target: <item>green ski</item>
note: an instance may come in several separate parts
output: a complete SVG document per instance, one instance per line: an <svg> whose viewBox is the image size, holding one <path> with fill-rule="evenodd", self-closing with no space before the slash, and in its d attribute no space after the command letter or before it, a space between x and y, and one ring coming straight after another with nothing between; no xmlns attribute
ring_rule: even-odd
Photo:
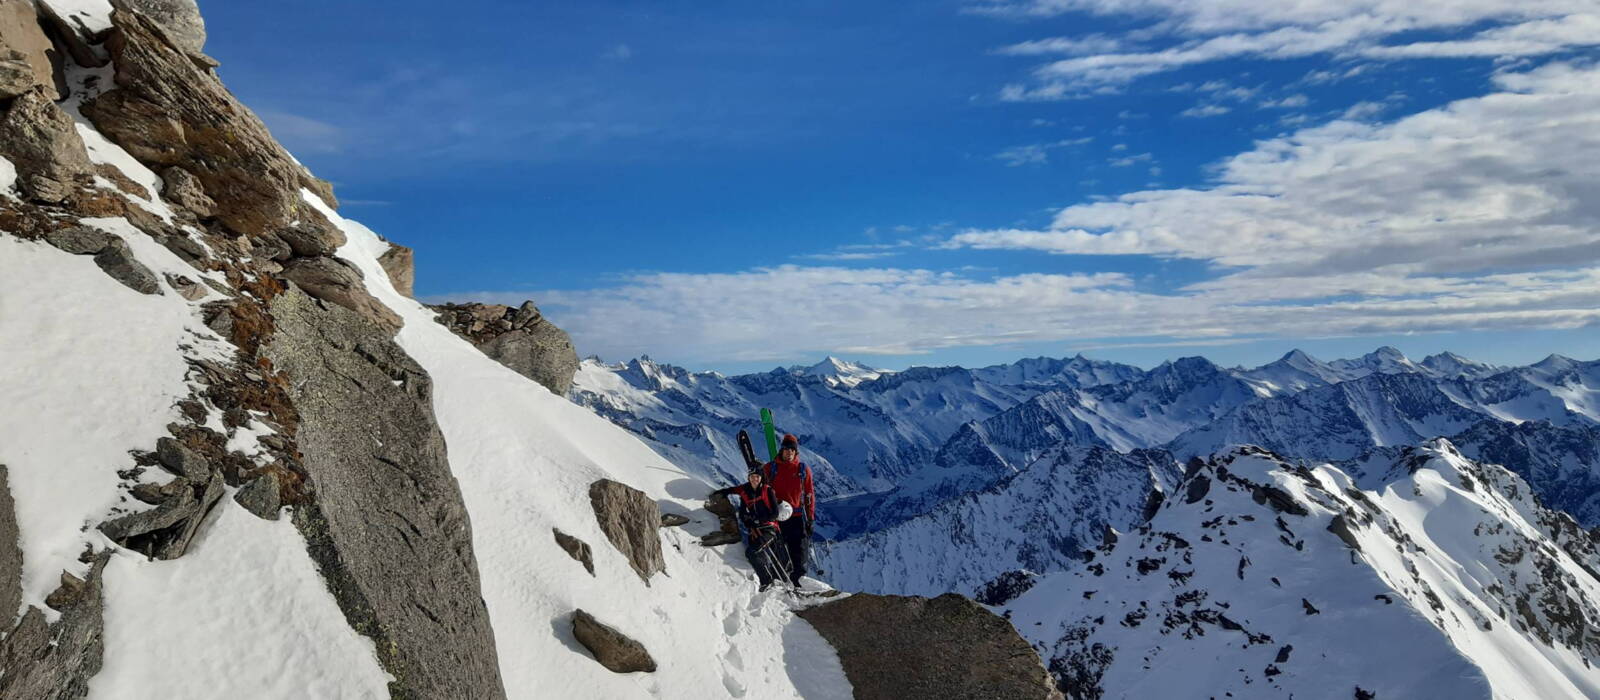
<svg viewBox="0 0 1600 700"><path fill-rule="evenodd" d="M762 408L760 412L764 432L769 455L769 461L775 461L777 456L778 448L777 436L776 436L772 412L766 408Z"/></svg>

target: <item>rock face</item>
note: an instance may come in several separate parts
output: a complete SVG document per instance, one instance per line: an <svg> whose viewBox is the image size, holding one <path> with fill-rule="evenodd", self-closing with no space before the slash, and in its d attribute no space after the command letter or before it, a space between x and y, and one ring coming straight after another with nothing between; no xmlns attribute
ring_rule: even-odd
<svg viewBox="0 0 1600 700"><path fill-rule="evenodd" d="M91 168L83 142L69 116L38 88L23 93L16 97L0 122L0 154L15 164L18 176L17 183L25 195L36 201L55 203L65 200L76 189L79 180L88 177Z"/></svg>
<svg viewBox="0 0 1600 700"><path fill-rule="evenodd" d="M433 417L430 378L380 327L344 308L320 303L292 289L274 297L270 308L277 330L262 353L290 378L289 394L301 415L297 438L315 503L294 509L294 520L353 629L375 640L380 662L397 679L390 687L395 697L505 697L496 662L495 643L482 597L465 506L446 459L445 443Z"/></svg>
<svg viewBox="0 0 1600 700"><path fill-rule="evenodd" d="M570 388L578 366L577 354L567 333L546 320L530 300L516 308L491 304L446 304L434 306L440 313L437 319L457 334L469 340L487 355L519 373L545 386L555 393L565 395Z"/></svg>
<svg viewBox="0 0 1600 700"><path fill-rule="evenodd" d="M360 271L339 259L330 257L292 258L284 267L283 274L285 278L301 286L307 294L357 312L387 330L391 335L403 325L403 319L368 293L363 283Z"/></svg>
<svg viewBox="0 0 1600 700"><path fill-rule="evenodd" d="M658 532L661 520L659 506L643 493L626 485L607 479L601 479L592 483L589 490L592 506L601 528L613 546L625 556L634 570L647 585L652 574L666 571Z"/></svg>
<svg viewBox="0 0 1600 700"><path fill-rule="evenodd" d="M206 40L206 29L195 0L127 0L128 6L150 18L161 27L165 35L177 48L193 54L201 53Z"/></svg>
<svg viewBox="0 0 1600 700"><path fill-rule="evenodd" d="M172 6L187 4L170 0L118 0L113 17L115 26L105 44L116 67L115 88L84 104L82 112L110 139L158 173L172 166L184 166L200 183L206 195L217 203L217 220L232 231L255 236L290 226L303 206L298 191L304 172L272 138L263 124L190 56L189 51L169 41L171 34L156 20L129 9L128 1L144 6Z"/></svg>
<svg viewBox="0 0 1600 700"><path fill-rule="evenodd" d="M20 578L22 574L22 554L18 544L18 530L15 516L14 503L9 487L8 471L4 465L0 465L0 610L11 611L19 609L21 600Z"/></svg>
<svg viewBox="0 0 1600 700"><path fill-rule="evenodd" d="M17 625L0 643L0 698L44 698L65 700L87 697L89 680L101 669L104 655L102 573L110 554L102 553L95 560L88 576L75 590L52 596L60 607L61 617L54 625L49 624L43 611L31 606L25 611Z"/></svg>
<svg viewBox="0 0 1600 700"><path fill-rule="evenodd" d="M814 626L837 651L858 700L917 698L964 698L996 700L1062 698L1036 654L1007 621L961 595L946 594L933 599L858 594L799 611L798 615Z"/></svg>
<svg viewBox="0 0 1600 700"><path fill-rule="evenodd" d="M415 269L414 264L414 252L411 248L390 242L390 248L379 257L379 261L397 291L409 297L414 296Z"/></svg>
<svg viewBox="0 0 1600 700"><path fill-rule="evenodd" d="M112 238L102 250L95 255L94 262L113 279L142 294L158 294L162 291L159 282L152 271L136 259L127 244L121 238Z"/></svg>
<svg viewBox="0 0 1600 700"><path fill-rule="evenodd" d="M651 672L656 671L656 663L644 646L611 627L601 623L580 608L573 613L573 632L578 641L593 654L596 660L608 669L616 673Z"/></svg>
<svg viewBox="0 0 1600 700"><path fill-rule="evenodd" d="M37 13L29 2L0 2L0 99L7 99L19 95L35 86L47 86L47 97L58 100L63 91L60 57L41 27Z"/></svg>

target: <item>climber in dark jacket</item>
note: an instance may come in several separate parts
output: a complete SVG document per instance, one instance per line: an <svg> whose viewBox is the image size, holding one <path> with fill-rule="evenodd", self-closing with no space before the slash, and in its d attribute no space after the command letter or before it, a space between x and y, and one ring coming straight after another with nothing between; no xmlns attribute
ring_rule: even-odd
<svg viewBox="0 0 1600 700"><path fill-rule="evenodd" d="M807 573L809 543L816 515L814 486L811 471L799 458L798 439L791 433L783 437L777 458L764 466L767 480L777 497L793 509L797 517L785 520L780 526L782 538L789 557L791 581L798 586L801 578Z"/></svg>
<svg viewBox="0 0 1600 700"><path fill-rule="evenodd" d="M746 534L746 555L757 574L761 590L766 590L774 581L788 576L788 555L780 534L780 524L790 519L793 511L789 504L778 497L767 483L762 469L757 467L749 470L748 483L715 491L714 495L738 496L739 500L738 518Z"/></svg>

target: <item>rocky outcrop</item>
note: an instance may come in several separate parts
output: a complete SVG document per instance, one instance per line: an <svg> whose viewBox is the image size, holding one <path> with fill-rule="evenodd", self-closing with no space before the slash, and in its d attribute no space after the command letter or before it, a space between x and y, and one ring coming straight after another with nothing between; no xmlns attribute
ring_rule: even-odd
<svg viewBox="0 0 1600 700"><path fill-rule="evenodd" d="M206 39L206 32L203 19L194 0L126 0L129 7L151 19L162 29L165 37L179 49L192 54L198 54L202 52Z"/></svg>
<svg viewBox="0 0 1600 700"><path fill-rule="evenodd" d="M1062 698L1034 651L1007 621L956 593L928 598L857 594L799 611L798 615L814 626L837 651L857 700L916 698L981 698L993 700Z"/></svg>
<svg viewBox="0 0 1600 700"><path fill-rule="evenodd" d="M431 307L440 312L437 320L459 335L469 340L491 358L561 395L569 390L578 367L577 354L567 333L546 320L530 300L517 307L478 303L438 305Z"/></svg>
<svg viewBox="0 0 1600 700"><path fill-rule="evenodd" d="M403 324L403 320L393 311L370 295L363 284L362 273L352 265L340 259L331 257L304 257L290 259L284 266L282 273L284 277L300 286L306 294L356 312L383 328L392 336Z"/></svg>
<svg viewBox="0 0 1600 700"><path fill-rule="evenodd" d="M103 597L102 593L103 571L110 556L107 552L96 557L87 576L79 583L51 596L61 615L55 624L50 624L42 610L29 606L13 630L0 641L0 698L70 700L87 696L89 680L101 669L104 654Z"/></svg>
<svg viewBox="0 0 1600 700"><path fill-rule="evenodd" d="M153 558L168 560L182 556L187 550L207 516L225 492L222 476L218 473L210 473L201 479L192 479L182 476L158 489L163 498L155 508L128 515L102 523L99 528L103 533L121 546Z"/></svg>
<svg viewBox="0 0 1600 700"><path fill-rule="evenodd" d="M643 645L613 628L598 621L580 608L574 612L572 623L574 636L605 668L617 673L652 672L656 671L656 663Z"/></svg>
<svg viewBox="0 0 1600 700"><path fill-rule="evenodd" d="M726 494L714 494L705 501L704 508L718 518L719 524L718 530L702 536L700 544L708 547L725 545L740 542L742 538L737 521L735 509Z"/></svg>
<svg viewBox="0 0 1600 700"><path fill-rule="evenodd" d="M108 275L120 283L142 294L161 294L161 287L153 272L135 257L126 242L119 238L111 238L106 245L94 256L94 262Z"/></svg>
<svg viewBox="0 0 1600 700"><path fill-rule="evenodd" d="M414 297L414 288L415 274L413 249L390 242L389 247L379 258L379 262L397 291L409 297Z"/></svg>
<svg viewBox="0 0 1600 700"><path fill-rule="evenodd" d="M41 26L39 17L30 2L15 1L0 3L0 99L9 99L38 86L45 86L50 100L59 99L65 90L61 58Z"/></svg>
<svg viewBox="0 0 1600 700"><path fill-rule="evenodd" d="M1003 573L981 586L975 594L974 599L979 603L990 606L997 606L1014 599L1031 589L1038 579L1038 574L1025 570L1011 570Z"/></svg>
<svg viewBox="0 0 1600 700"><path fill-rule="evenodd" d="M233 232L255 236L287 227L302 217L299 190L304 170L275 142L259 119L239 102L152 18L133 10L127 3L134 0L116 0L115 27L105 42L115 66L115 88L85 103L82 110L98 130L154 171L163 172L171 166L182 166L198 179L206 195L217 203L217 220ZM175 4L152 0L139 5Z"/></svg>
<svg viewBox="0 0 1600 700"><path fill-rule="evenodd" d="M281 503L282 482L276 472L268 471L247 484L235 494L235 501L256 516L268 520L278 520Z"/></svg>
<svg viewBox="0 0 1600 700"><path fill-rule="evenodd" d="M32 200L49 203L58 203L67 199L82 182L86 182L92 171L84 144L71 118L46 95L42 87L29 90L16 97L0 121L0 155L14 163L17 173L17 183L23 194Z"/></svg>
<svg viewBox="0 0 1600 700"><path fill-rule="evenodd" d="M289 393L301 419L295 435L314 502L294 509L293 519L353 629L375 640L380 662L395 678L390 691L397 697L504 698L496 660L495 644L479 584L468 517L432 412L432 385L427 373L372 322L342 307L321 303L292 289L273 298L270 309L277 328L262 355L289 378Z"/></svg>
<svg viewBox="0 0 1600 700"><path fill-rule="evenodd" d="M20 608L21 600L20 578L22 573L22 554L18 544L19 533L15 514L14 503L9 486L9 476L5 465L0 464L0 611L14 611Z"/></svg>
<svg viewBox="0 0 1600 700"><path fill-rule="evenodd" d="M659 506L641 491L609 479L601 479L592 483L589 492L592 506L601 529L614 547L626 557L630 565L648 586L650 576L666 570L659 536L660 516Z"/></svg>
<svg viewBox="0 0 1600 700"><path fill-rule="evenodd" d="M552 528L554 538L559 547L575 560L581 563L590 575L594 575L594 569L591 548L587 543L558 529Z"/></svg>

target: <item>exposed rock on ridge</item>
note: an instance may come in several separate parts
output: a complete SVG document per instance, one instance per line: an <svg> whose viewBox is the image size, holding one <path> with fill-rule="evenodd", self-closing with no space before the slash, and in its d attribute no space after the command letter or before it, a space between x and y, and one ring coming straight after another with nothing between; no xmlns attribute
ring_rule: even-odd
<svg viewBox="0 0 1600 700"><path fill-rule="evenodd" d="M432 307L441 313L436 319L459 335L469 340L487 355L519 373L543 385L558 395L565 395L571 387L578 365L577 354L568 334L545 319L530 300L516 308L494 304L443 304Z"/></svg>
<svg viewBox="0 0 1600 700"><path fill-rule="evenodd" d="M400 697L505 697L496 661L495 642L481 594L467 513L447 461L444 441L433 417L431 381L424 370L372 323L342 307L325 305L292 289L274 298L271 307L277 330L263 355L291 378L289 392L302 417L296 437L315 496L315 506L296 509L294 518L353 628L376 640L380 661L396 677L390 691Z"/></svg>

